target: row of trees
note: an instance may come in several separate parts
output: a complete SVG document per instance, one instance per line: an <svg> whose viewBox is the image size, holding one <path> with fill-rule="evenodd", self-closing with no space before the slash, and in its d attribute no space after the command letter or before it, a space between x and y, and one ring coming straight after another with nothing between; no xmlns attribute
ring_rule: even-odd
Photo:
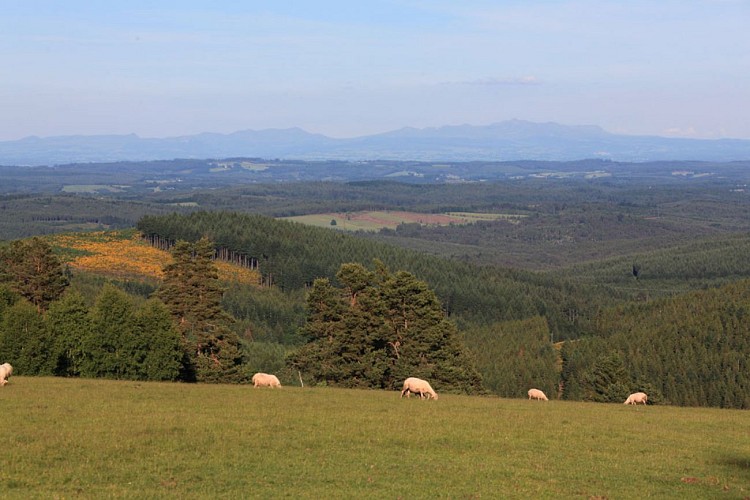
<svg viewBox="0 0 750 500"><path fill-rule="evenodd" d="M24 241L16 241L0 252L2 292L0 306L0 359L12 360L17 373L158 380L175 380L215 382L240 382L248 378L242 366L243 358L239 337L230 328L233 318L221 308L222 291L212 259L214 250L210 241L202 239L194 243L179 242L173 250L174 261L164 269L164 280L152 298L139 305L129 294L111 285L105 286L98 295L93 307L89 308L80 292L63 294L68 282L65 269L48 244L39 237Z"/></svg>
<svg viewBox="0 0 750 500"><path fill-rule="evenodd" d="M0 358L13 363L19 373L144 379L243 382L258 358L277 368L283 367L287 350L295 346L286 366L312 382L351 387L395 388L407 376L416 375L432 380L438 390L477 393L485 387L500 395L519 397L532 385L565 399L621 402L630 391L645 390L653 401L668 401L674 404L750 408L750 322L750 280L662 299L603 308L588 323L589 331L581 339L565 341L558 355L552 344L553 332L547 319L538 315L490 324L463 324L463 337L428 284L407 271L392 272L378 260L371 271L358 263L341 264L333 279L317 278L309 289L299 336L280 327L278 339L288 345L252 342L242 346L232 316L223 308L226 299L212 260L213 246L209 239L178 243L173 249L174 262L164 269L165 277L150 299L138 299L113 286L102 287L91 306L78 294L65 288L69 274L42 239L31 239L1 248L2 278L0 289ZM256 295L249 289L230 301L233 310L257 306L254 318L282 313L295 318L299 311L273 307L272 302L282 295L267 296L270 302L241 300ZM267 290L255 290L264 298Z"/></svg>
<svg viewBox="0 0 750 500"><path fill-rule="evenodd" d="M274 284L286 292L310 287L316 278L324 277L334 282L340 265L349 262L367 263L379 259L392 269L405 270L429 283L441 299L446 313L460 322L464 318L473 323L491 324L500 321L526 319L540 314L547 320L555 338L569 338L580 330L580 323L591 317L591 312L606 298L598 291L592 292L569 281L529 272L475 266L399 248L331 230L272 219L268 217L227 212L198 212L187 215L149 216L139 220L138 229L147 236L155 235L168 240L196 241L203 235L208 235L217 246L241 254L257 258L264 282Z"/></svg>
<svg viewBox="0 0 750 500"><path fill-rule="evenodd" d="M16 373L27 375L48 375L94 377L143 380L177 380L180 376L184 355L180 337L164 304L155 299L137 305L129 295L110 285L102 289L93 307L88 307L80 293L66 293L60 300L52 302L45 314L40 314L35 306L26 300L6 291L3 295L3 304L0 325L0 359L12 362Z"/></svg>
<svg viewBox="0 0 750 500"><path fill-rule="evenodd" d="M164 268L164 280L149 299L138 299L110 283L103 286L90 308L80 292L66 291L65 270L43 239L14 244L0 254L8 265L0 295L0 359L12 361L18 374L98 377L145 380L173 380L234 383L247 381L251 373L247 355L278 359L285 351L254 343L244 346L232 328L233 318L222 306L223 289L213 260L215 246L205 237L193 243L178 241L172 250L173 261ZM439 390L482 393L481 379L459 337L455 325L447 319L434 292L408 272L390 273L381 262L373 272L358 264L344 264L336 275L345 288L336 288L326 279L316 280L307 298L307 315L302 338L309 341L288 358L289 365L312 382L351 387L396 388L406 376L420 375L433 381ZM39 261L38 255L45 255L47 278L30 288L23 276L29 260ZM34 304L35 297L45 297Z"/></svg>

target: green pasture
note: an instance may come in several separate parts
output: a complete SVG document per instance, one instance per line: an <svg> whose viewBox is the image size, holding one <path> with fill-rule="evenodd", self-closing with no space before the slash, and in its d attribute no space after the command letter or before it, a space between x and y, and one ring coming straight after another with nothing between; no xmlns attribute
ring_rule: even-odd
<svg viewBox="0 0 750 500"><path fill-rule="evenodd" d="M750 412L730 410L501 399L442 394L438 401L400 398L397 392L292 387L256 389L248 386L149 383L79 379L13 377L0 391L3 425L0 434L0 497L5 498L450 498L748 498L750 492Z"/></svg>

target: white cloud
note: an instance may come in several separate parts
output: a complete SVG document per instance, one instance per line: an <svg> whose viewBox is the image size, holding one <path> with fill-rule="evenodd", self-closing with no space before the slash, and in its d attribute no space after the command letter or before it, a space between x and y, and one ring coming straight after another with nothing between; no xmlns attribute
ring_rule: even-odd
<svg viewBox="0 0 750 500"><path fill-rule="evenodd" d="M678 137L690 138L691 137L698 137L698 131L692 126L687 127L671 127L664 130L663 133L665 136Z"/></svg>
<svg viewBox="0 0 750 500"><path fill-rule="evenodd" d="M537 85L541 82L534 76L528 75L527 76L513 77L490 77L472 80L453 82L447 82L447 84L456 85L472 85L495 86L532 85Z"/></svg>

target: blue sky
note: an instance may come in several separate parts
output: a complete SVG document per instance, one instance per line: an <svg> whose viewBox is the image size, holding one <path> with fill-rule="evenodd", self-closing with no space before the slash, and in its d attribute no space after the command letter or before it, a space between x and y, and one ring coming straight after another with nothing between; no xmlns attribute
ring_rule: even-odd
<svg viewBox="0 0 750 500"><path fill-rule="evenodd" d="M599 125L613 133L711 138L750 138L750 0L611 1L607 0L472 1L434 0L328 1L324 0L158 1L3 0L0 16L0 141L30 136L120 134L135 133L143 137L163 137L208 132L230 133L236 130L297 127L335 137L351 137L388 131L407 126L420 128L462 124L483 125L512 119L580 125Z"/></svg>

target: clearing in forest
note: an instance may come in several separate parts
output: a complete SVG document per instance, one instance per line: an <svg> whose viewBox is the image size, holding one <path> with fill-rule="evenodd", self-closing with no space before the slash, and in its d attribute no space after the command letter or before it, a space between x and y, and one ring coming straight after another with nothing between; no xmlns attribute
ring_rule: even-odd
<svg viewBox="0 0 750 500"><path fill-rule="evenodd" d="M483 220L507 219L512 221L522 216L515 215L482 213L455 212L436 214L402 211L392 211L333 212L290 217L286 219L310 225L355 231L359 230L368 231L377 231L384 228L394 229L400 224L442 225L459 224L467 224Z"/></svg>
<svg viewBox="0 0 750 500"><path fill-rule="evenodd" d="M155 248L141 238L139 232L132 230L123 231L105 231L59 234L46 237L64 263L68 264L71 268L119 278L141 278L162 279L162 268L171 262L171 253ZM252 284L259 284L260 276L258 271L216 260L216 264L221 280Z"/></svg>

